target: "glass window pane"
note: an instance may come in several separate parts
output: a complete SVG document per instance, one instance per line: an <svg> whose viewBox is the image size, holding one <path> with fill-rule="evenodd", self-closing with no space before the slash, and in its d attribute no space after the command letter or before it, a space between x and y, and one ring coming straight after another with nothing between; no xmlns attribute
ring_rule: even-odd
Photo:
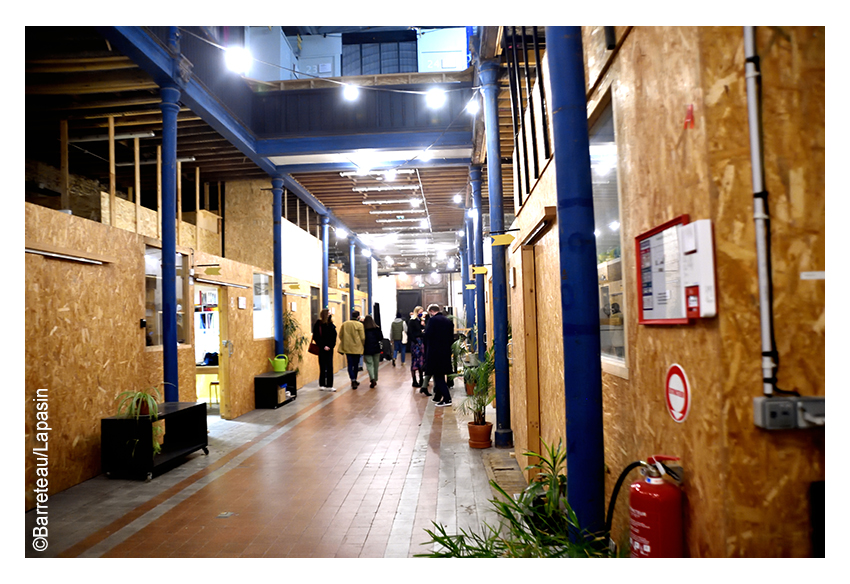
<svg viewBox="0 0 850 584"><path fill-rule="evenodd" d="M621 238L617 172L617 150L615 141L612 109L609 105L592 127L590 133L590 148L592 187L593 193L599 293L601 350L603 355L625 360L624 312L625 308L621 255Z"/></svg>
<svg viewBox="0 0 850 584"><path fill-rule="evenodd" d="M268 275L254 273L253 278L254 295L253 298L253 312L254 338L270 338L274 336L273 312L273 297L272 293L273 281L272 277Z"/></svg>
<svg viewBox="0 0 850 584"><path fill-rule="evenodd" d="M146 246L145 255L145 317L146 325L145 329L146 346L158 346L163 344L162 313L163 300L162 277L162 249L154 247ZM184 296L185 276L187 269L188 258L177 252L176 257L176 285L177 339L179 344L187 342L184 318L185 310Z"/></svg>

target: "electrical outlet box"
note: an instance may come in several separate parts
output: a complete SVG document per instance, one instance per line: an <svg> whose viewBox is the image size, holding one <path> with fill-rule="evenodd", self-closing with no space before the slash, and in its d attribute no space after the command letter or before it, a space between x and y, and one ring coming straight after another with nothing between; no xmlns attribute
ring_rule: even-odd
<svg viewBox="0 0 850 584"><path fill-rule="evenodd" d="M825 398L817 397L770 397L762 396L753 399L754 413L754 422L756 426L770 430L799 429L825 426Z"/></svg>

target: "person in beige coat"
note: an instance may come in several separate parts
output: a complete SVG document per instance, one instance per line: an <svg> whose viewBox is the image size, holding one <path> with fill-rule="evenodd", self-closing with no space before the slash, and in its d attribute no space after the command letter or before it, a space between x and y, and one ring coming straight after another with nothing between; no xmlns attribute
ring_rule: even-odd
<svg viewBox="0 0 850 584"><path fill-rule="evenodd" d="M348 371L352 389L357 389L359 384L356 379L358 374L360 360L364 350L365 336L365 330L362 322L359 321L360 313L357 311L353 311L350 320L343 323L339 330L338 337L338 353L346 355L347 361Z"/></svg>

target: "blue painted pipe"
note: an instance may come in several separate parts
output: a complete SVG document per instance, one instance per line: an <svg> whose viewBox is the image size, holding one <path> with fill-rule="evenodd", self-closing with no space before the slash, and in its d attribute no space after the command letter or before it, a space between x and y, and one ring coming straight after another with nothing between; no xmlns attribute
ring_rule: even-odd
<svg viewBox="0 0 850 584"><path fill-rule="evenodd" d="M513 435L511 430L509 371L507 353L507 305L506 246L502 245L491 246L492 256L492 286L494 369L496 405L496 428L494 436L495 446L505 448L513 446ZM481 64L480 71L484 107L488 179L488 197L490 217L490 232L499 232L504 230L504 217L502 187L500 143L498 116L498 104L500 65L495 61L488 61Z"/></svg>
<svg viewBox="0 0 850 584"><path fill-rule="evenodd" d="M372 278L372 257L368 256L366 261L367 271L367 314L373 314L374 319L373 309L372 286L373 285Z"/></svg>
<svg viewBox="0 0 850 584"><path fill-rule="evenodd" d="M283 179L279 176L275 176L272 180L273 206L273 290L275 355L284 354L284 326L283 311L284 313L282 286L282 236L281 232Z"/></svg>
<svg viewBox="0 0 850 584"><path fill-rule="evenodd" d="M321 217L322 231L323 261L322 268L322 307L329 310L329 300L328 296L329 292L329 230L329 218L326 214Z"/></svg>
<svg viewBox="0 0 850 584"><path fill-rule="evenodd" d="M470 179L472 187L474 216L472 223L474 233L473 238L475 247L474 256L474 266L482 266L484 262L483 255L483 236L481 192L481 166L472 166L470 173ZM477 314L476 319L478 325L476 342L479 360L484 361L486 351L485 334L486 321L485 314L485 304L484 293L485 279L483 274L477 274L475 278L475 290Z"/></svg>
<svg viewBox="0 0 850 584"><path fill-rule="evenodd" d="M350 243L350 270L349 293L349 311L348 316L350 319L351 314L354 310L355 273L356 260L355 249L355 244L352 240Z"/></svg>
<svg viewBox="0 0 850 584"><path fill-rule="evenodd" d="M469 290L466 289L466 284L468 280L468 258L466 241L464 241L460 247L461 273L462 297L462 301L464 312L464 317L466 320L468 326L469 312Z"/></svg>
<svg viewBox="0 0 850 584"><path fill-rule="evenodd" d="M474 232L472 224L472 220L467 213L465 216L465 223L467 246L467 256L468 274L464 284L469 284L471 276L471 267L474 263L475 244L474 237ZM467 322L469 328L474 329L476 322L475 299L476 290L468 290L468 304L469 308ZM477 347L477 340L470 331L470 340L472 351Z"/></svg>
<svg viewBox="0 0 850 584"><path fill-rule="evenodd" d="M161 87L162 133L162 307L163 343L163 378L164 384L163 397L165 402L179 402L179 381L177 325L176 276L176 218L177 164L176 159L178 102L181 92L175 87Z"/></svg>
<svg viewBox="0 0 850 584"><path fill-rule="evenodd" d="M545 27L551 86L550 101L551 105L557 196L557 213L561 282L561 304L563 332L566 421L568 500L577 516L581 528L600 532L605 526L603 422L597 264L592 190L581 26L569 27Z"/></svg>

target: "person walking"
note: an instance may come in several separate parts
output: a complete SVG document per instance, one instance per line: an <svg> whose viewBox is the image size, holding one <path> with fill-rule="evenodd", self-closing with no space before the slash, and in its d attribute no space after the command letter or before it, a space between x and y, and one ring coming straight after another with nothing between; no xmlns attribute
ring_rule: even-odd
<svg viewBox="0 0 850 584"><path fill-rule="evenodd" d="M415 388L420 388L420 393L428 396L432 395L427 388L422 386L422 378L424 367L424 359L425 355L423 334L422 315L422 306L417 306L414 310L408 325L408 339L411 350L411 372L413 381L412 386Z"/></svg>
<svg viewBox="0 0 850 584"><path fill-rule="evenodd" d="M370 388L374 388L377 384L378 376L378 369L381 358L381 347L382 333L371 315L367 315L363 321L365 336L363 357L370 380Z"/></svg>
<svg viewBox="0 0 850 584"><path fill-rule="evenodd" d="M427 308L430 316L423 334L425 341L426 350L424 368L426 373L434 378L434 392L437 407L443 407L450 406L453 401L447 385L446 375L452 373L451 348L454 336L454 324L440 310L439 304L432 304Z"/></svg>
<svg viewBox="0 0 850 584"><path fill-rule="evenodd" d="M328 391L335 392L333 381L334 374L333 369L333 350L337 341L337 331L328 309L323 309L320 314L320 318L314 323L312 340L318 345L319 349L318 359L319 367L319 389L323 391Z"/></svg>
<svg viewBox="0 0 850 584"><path fill-rule="evenodd" d="M395 320L391 324L391 337L390 339L393 344L393 352L392 361L393 367L395 367L398 354L401 353L401 364L405 365L405 355L406 351L405 344L405 338L407 334L407 324L402 317L401 312L397 312Z"/></svg>
<svg viewBox="0 0 850 584"><path fill-rule="evenodd" d="M363 323L359 321L360 314L358 310L351 313L351 319L342 324L339 330L339 342L338 353L346 355L348 372L352 389L357 389L359 384L357 378L360 360L364 350L365 334Z"/></svg>

